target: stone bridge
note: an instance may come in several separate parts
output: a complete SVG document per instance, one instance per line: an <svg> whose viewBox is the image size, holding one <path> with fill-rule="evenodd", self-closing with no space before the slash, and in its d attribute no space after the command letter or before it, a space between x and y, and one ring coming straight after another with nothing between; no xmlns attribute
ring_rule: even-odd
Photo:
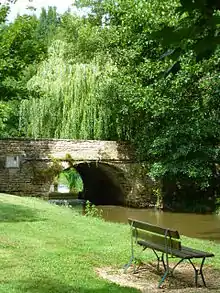
<svg viewBox="0 0 220 293"><path fill-rule="evenodd" d="M45 196L50 192L52 183L54 178L41 176L39 180L39 174L46 174L56 159L60 161L64 169L67 168L67 156L71 157L71 161L83 180L84 188L83 198L97 204L122 205L137 207L147 207L155 204L155 198L153 190L154 183L147 177L143 165L134 161L134 153L129 145L123 142L105 141L50 139L4 139L0 141L0 192L13 194L33 196Z"/></svg>

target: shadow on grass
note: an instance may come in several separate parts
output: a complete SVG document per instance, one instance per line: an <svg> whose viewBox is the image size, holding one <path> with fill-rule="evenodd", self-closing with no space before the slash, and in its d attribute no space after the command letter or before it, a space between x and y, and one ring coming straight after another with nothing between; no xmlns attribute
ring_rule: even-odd
<svg viewBox="0 0 220 293"><path fill-rule="evenodd" d="M140 292L139 290L132 288L121 287L115 284L110 283L108 284L104 284L99 288L89 287L85 286L87 285L81 286L73 286L62 283L62 280L55 279L53 280L43 278L45 279L37 280L21 280L14 283L8 283L10 284L5 283L1 283L0 288L0 290L3 288L7 290L7 286L8 284L11 288L15 289L19 288L19 292L26 293L136 293ZM3 292L7 292L5 291L3 290Z"/></svg>
<svg viewBox="0 0 220 293"><path fill-rule="evenodd" d="M24 207L19 205L4 203L0 203L0 222L28 222L41 221L44 219L41 219L37 213L37 211L28 207Z"/></svg>

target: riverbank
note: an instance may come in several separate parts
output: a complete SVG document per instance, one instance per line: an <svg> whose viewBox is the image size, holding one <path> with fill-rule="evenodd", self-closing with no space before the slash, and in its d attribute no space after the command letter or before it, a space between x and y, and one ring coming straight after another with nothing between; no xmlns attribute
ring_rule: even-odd
<svg viewBox="0 0 220 293"><path fill-rule="evenodd" d="M125 286L134 286L135 281L127 282L126 278L133 278L132 274L121 274L121 267L126 263L130 256L130 233L128 225L107 222L95 218L82 216L68 208L51 205L39 199L18 197L0 194L0 223L1 227L0 246L1 262L0 293L70 293L74 292L81 293L108 293L122 293L151 292L160 277L153 272L148 279L142 279L144 288L137 287L141 290ZM193 247L213 252L216 256L207 262L204 271L206 277L206 266L209 275L220 272L220 245L213 242L197 240L184 237L184 243ZM155 258L149 250L144 255L149 262ZM189 287L186 292L196 292L194 288ZM178 285L178 290L186 290L184 283L182 287ZM217 291L216 281L212 290ZM208 287L211 282L208 277ZM115 282L109 282L108 279Z"/></svg>

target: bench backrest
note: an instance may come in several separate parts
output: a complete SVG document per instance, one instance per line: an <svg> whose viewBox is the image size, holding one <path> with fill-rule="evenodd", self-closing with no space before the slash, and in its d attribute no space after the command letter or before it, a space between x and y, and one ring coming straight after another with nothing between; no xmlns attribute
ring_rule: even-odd
<svg viewBox="0 0 220 293"><path fill-rule="evenodd" d="M132 235L136 238L136 241L141 240L142 240L156 244L157 244L165 249L176 249L180 250L181 248L181 242L180 237L178 231L173 230L160 227L160 226L153 225L149 223L135 220L133 219L128 219L128 221L131 226L132 231Z"/></svg>

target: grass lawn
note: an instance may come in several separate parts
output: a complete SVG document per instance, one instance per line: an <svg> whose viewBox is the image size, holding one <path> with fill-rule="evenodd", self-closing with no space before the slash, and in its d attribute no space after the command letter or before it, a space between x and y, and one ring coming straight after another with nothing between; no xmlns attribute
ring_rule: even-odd
<svg viewBox="0 0 220 293"><path fill-rule="evenodd" d="M116 293L128 293L141 292L136 289L123 287L105 280L98 277L94 269L109 266L120 268L126 263L130 256L130 233L128 225L105 222L99 219L83 216L65 207L60 207L51 205L41 200L33 198L23 198L4 194L0 194L0 223L1 227L0 242L0 256L1 260L0 289L0 293L70 293L74 292L81 293L103 293L107 292ZM216 256L207 262L220 269L220 246L212 242L184 238L184 244L207 251L212 251ZM146 251L145 257L151 259L154 257L152 253Z"/></svg>

